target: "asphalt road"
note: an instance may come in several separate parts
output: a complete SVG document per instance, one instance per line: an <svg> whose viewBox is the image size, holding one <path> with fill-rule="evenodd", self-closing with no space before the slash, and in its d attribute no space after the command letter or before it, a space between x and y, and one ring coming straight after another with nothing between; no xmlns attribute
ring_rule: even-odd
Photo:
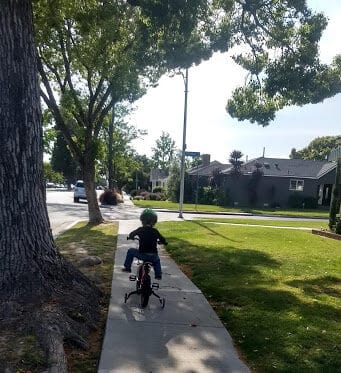
<svg viewBox="0 0 341 373"><path fill-rule="evenodd" d="M50 189L47 193L47 205L52 231L55 236L63 232L76 222L82 220L88 220L88 206L86 201L82 201L78 203L73 203L73 192L65 191L52 191ZM100 206L103 218L106 220L127 220L138 219L142 209L134 206L128 199L125 203L114 206ZM305 218L274 217L268 216L258 216L248 215L244 218L259 220L279 220L283 221L294 220L298 221L309 220ZM174 212L158 211L158 221L183 220L178 218L178 212ZM212 214L197 214L183 213L184 220L188 220L205 217L212 217ZM240 215L233 214L225 215L218 214L213 217L230 218L240 217ZM98 191L98 197L103 191ZM325 219L316 219L318 220L325 221Z"/></svg>

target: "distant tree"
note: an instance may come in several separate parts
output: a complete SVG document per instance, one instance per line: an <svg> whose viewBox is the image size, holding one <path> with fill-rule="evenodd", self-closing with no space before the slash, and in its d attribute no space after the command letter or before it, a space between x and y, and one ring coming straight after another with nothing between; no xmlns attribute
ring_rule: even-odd
<svg viewBox="0 0 341 373"><path fill-rule="evenodd" d="M63 174L57 171L52 168L51 163L47 162L44 162L43 167L44 178L46 182L58 183L62 183L64 182L64 178Z"/></svg>
<svg viewBox="0 0 341 373"><path fill-rule="evenodd" d="M175 141L170 137L169 133L162 131L160 138L156 140L156 146L152 148L153 153L152 158L154 165L154 167L165 170L169 169L170 166L174 158L176 151Z"/></svg>
<svg viewBox="0 0 341 373"><path fill-rule="evenodd" d="M241 159L243 156L242 152L237 150L233 150L230 154L230 156L229 161L233 168L231 173L235 175L240 175L241 173L241 167L244 162Z"/></svg>
<svg viewBox="0 0 341 373"><path fill-rule="evenodd" d="M296 148L292 148L291 151L290 155L289 153L289 158L292 159L302 159L302 156L299 151L296 150Z"/></svg>
<svg viewBox="0 0 341 373"><path fill-rule="evenodd" d="M74 183L77 178L77 168L79 177L80 176L80 172L78 163L74 161L74 160L70 152L62 134L58 132L57 138L52 151L51 161L51 165L54 170L62 173L69 188L73 182Z"/></svg>
<svg viewBox="0 0 341 373"><path fill-rule="evenodd" d="M336 174L335 179L335 183L333 186L332 193L332 197L330 206L329 221L329 228L339 234L341 234L341 159L340 157L337 161ZM338 220L337 217L338 213L339 215Z"/></svg>
<svg viewBox="0 0 341 373"><path fill-rule="evenodd" d="M316 138L310 142L308 146L297 152L295 148L293 148L289 156L292 159L306 159L325 160L330 152L332 150L338 147L341 143L341 135L337 136L328 136L320 137Z"/></svg>

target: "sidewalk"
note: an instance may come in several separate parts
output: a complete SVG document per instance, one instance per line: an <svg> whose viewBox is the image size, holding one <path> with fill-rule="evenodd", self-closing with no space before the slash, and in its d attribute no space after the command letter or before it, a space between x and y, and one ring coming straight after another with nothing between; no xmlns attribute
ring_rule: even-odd
<svg viewBox="0 0 341 373"><path fill-rule="evenodd" d="M141 224L138 220L120 220L119 225L119 233L112 284L112 292L98 373L116 372L129 373L209 373L249 372L248 368L239 358L233 346L231 338L213 310L201 292L179 269L173 260L169 258L165 252L160 253L163 272L163 279L160 283L160 288L157 292L160 296L166 298L166 304L163 310L155 297L151 297L148 306L142 310L139 305L139 298L133 294L124 304L124 294L134 289L135 282L129 282L129 274L121 272L122 265L127 250L132 243L126 240L127 234ZM136 264L133 265L132 272L136 272Z"/></svg>

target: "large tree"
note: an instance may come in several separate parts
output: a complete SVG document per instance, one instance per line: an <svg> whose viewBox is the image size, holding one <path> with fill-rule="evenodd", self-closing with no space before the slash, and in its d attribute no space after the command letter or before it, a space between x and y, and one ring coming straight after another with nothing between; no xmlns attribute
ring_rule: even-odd
<svg viewBox="0 0 341 373"><path fill-rule="evenodd" d="M39 337L49 356L50 363L56 372L67 372L66 362L63 350L63 341L68 339L84 347L86 343L81 335L87 332L96 322L99 297L99 291L79 272L60 255L54 243L48 217L44 195L42 132L39 90L31 6L31 0L3 0L0 6L0 140L1 144L0 161L0 309L1 330L3 330L13 322L16 330L33 330ZM74 320L71 315L78 312L84 318L82 322Z"/></svg>
<svg viewBox="0 0 341 373"><path fill-rule="evenodd" d="M134 100L142 94L141 85L156 82L163 72L188 67L210 57L214 51L228 51L233 45L246 44L250 52L236 56L235 60L257 77L250 80L247 88L237 91L229 108L233 115L246 118L245 110L251 110L262 124L267 124L271 110L276 110L290 99L282 92L276 93L285 82L289 81L291 91L295 89L298 96L303 82L310 92L294 102L304 102L308 95L311 100L318 82L309 85L314 73L323 74L323 79L331 83L335 71L322 66L317 59L317 44L326 22L323 16L315 15L308 11L304 0L270 0L266 2L251 0L225 0L217 1L193 0L184 2L171 0L157 1L142 0L116 1L108 0L102 1L90 0L85 2L73 0L53 2L43 0L35 3L39 61L38 65L43 85L42 96L55 119L58 130L62 131L72 153L83 169L88 201L90 222L94 223L102 221L94 190L94 165L98 150L98 138L104 119L114 104L123 100ZM261 84L263 71L267 77L267 92ZM318 96L329 94L331 90L330 84L323 89ZM261 95L257 96L255 92L261 90Z"/></svg>
<svg viewBox="0 0 341 373"><path fill-rule="evenodd" d="M232 116L242 120L248 120L264 126L268 125L275 117L276 112L285 106L294 105L303 105L309 103L318 103L341 92L341 56L336 56L330 65L322 64L319 58L319 41L323 31L327 25L327 19L320 13L315 14L307 8L305 0L273 0L265 1L243 0L236 0L236 9L239 13L239 17L235 18L239 32L236 35L237 40L247 48L249 52L233 56L236 62L249 72L245 85L235 90L227 105L227 110Z"/></svg>
<svg viewBox="0 0 341 373"><path fill-rule="evenodd" d="M152 159L155 167L164 170L168 170L171 164L175 157L176 149L175 141L170 137L169 133L162 131L160 138L156 140L155 148L154 146L152 149L153 152Z"/></svg>
<svg viewBox="0 0 341 373"><path fill-rule="evenodd" d="M331 150L336 149L341 143L341 136L324 136L322 137L318 137L311 141L308 145L309 146L297 151L294 147L291 151L289 157L292 159L305 159L326 160Z"/></svg>
<svg viewBox="0 0 341 373"><path fill-rule="evenodd" d="M127 1L65 0L56 1L40 0L35 2L35 16L38 57L34 48L31 0L2 0L0 10L0 158L0 257L0 319L15 320L17 325L35 330L50 354L58 372L67 372L62 345L64 339L70 339L85 347L81 335L95 324L99 293L85 278L60 256L52 238L45 204L42 165L42 135L37 66L41 77L41 96L54 117L58 131L62 131L71 151L82 167L89 205L89 220L94 223L102 221L94 189L95 160L99 149L99 137L104 120L114 104L123 100L132 101L141 95L141 85L155 82L164 71L190 66L210 57L214 51L225 51L235 44L246 41L255 57L248 59L239 56L237 60L257 74L268 62L266 48L281 52L277 64L269 64L268 75L274 79L268 94L274 100L275 78L291 81L294 86L304 77L304 83L309 83L310 72L319 71L312 81L316 86L316 79L322 75L328 82L337 77L338 60L333 71L316 64L317 41L326 22L322 16L309 14L303 0L268 0L173 1L131 0ZM73 319L75 314L81 314L82 323ZM331 85L322 85L329 94Z"/></svg>

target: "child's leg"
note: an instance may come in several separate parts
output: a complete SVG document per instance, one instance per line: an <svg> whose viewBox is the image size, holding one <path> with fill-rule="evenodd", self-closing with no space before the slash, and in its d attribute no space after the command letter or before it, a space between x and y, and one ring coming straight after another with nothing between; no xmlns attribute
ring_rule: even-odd
<svg viewBox="0 0 341 373"><path fill-rule="evenodd" d="M135 257L139 256L139 252L138 249L134 248L129 248L127 252L126 257L124 264L125 269L127 270L131 270L131 266L134 258Z"/></svg>
<svg viewBox="0 0 341 373"><path fill-rule="evenodd" d="M162 277L162 272L160 259L158 255L156 254L153 259L153 266L156 280L157 279L161 279Z"/></svg>

